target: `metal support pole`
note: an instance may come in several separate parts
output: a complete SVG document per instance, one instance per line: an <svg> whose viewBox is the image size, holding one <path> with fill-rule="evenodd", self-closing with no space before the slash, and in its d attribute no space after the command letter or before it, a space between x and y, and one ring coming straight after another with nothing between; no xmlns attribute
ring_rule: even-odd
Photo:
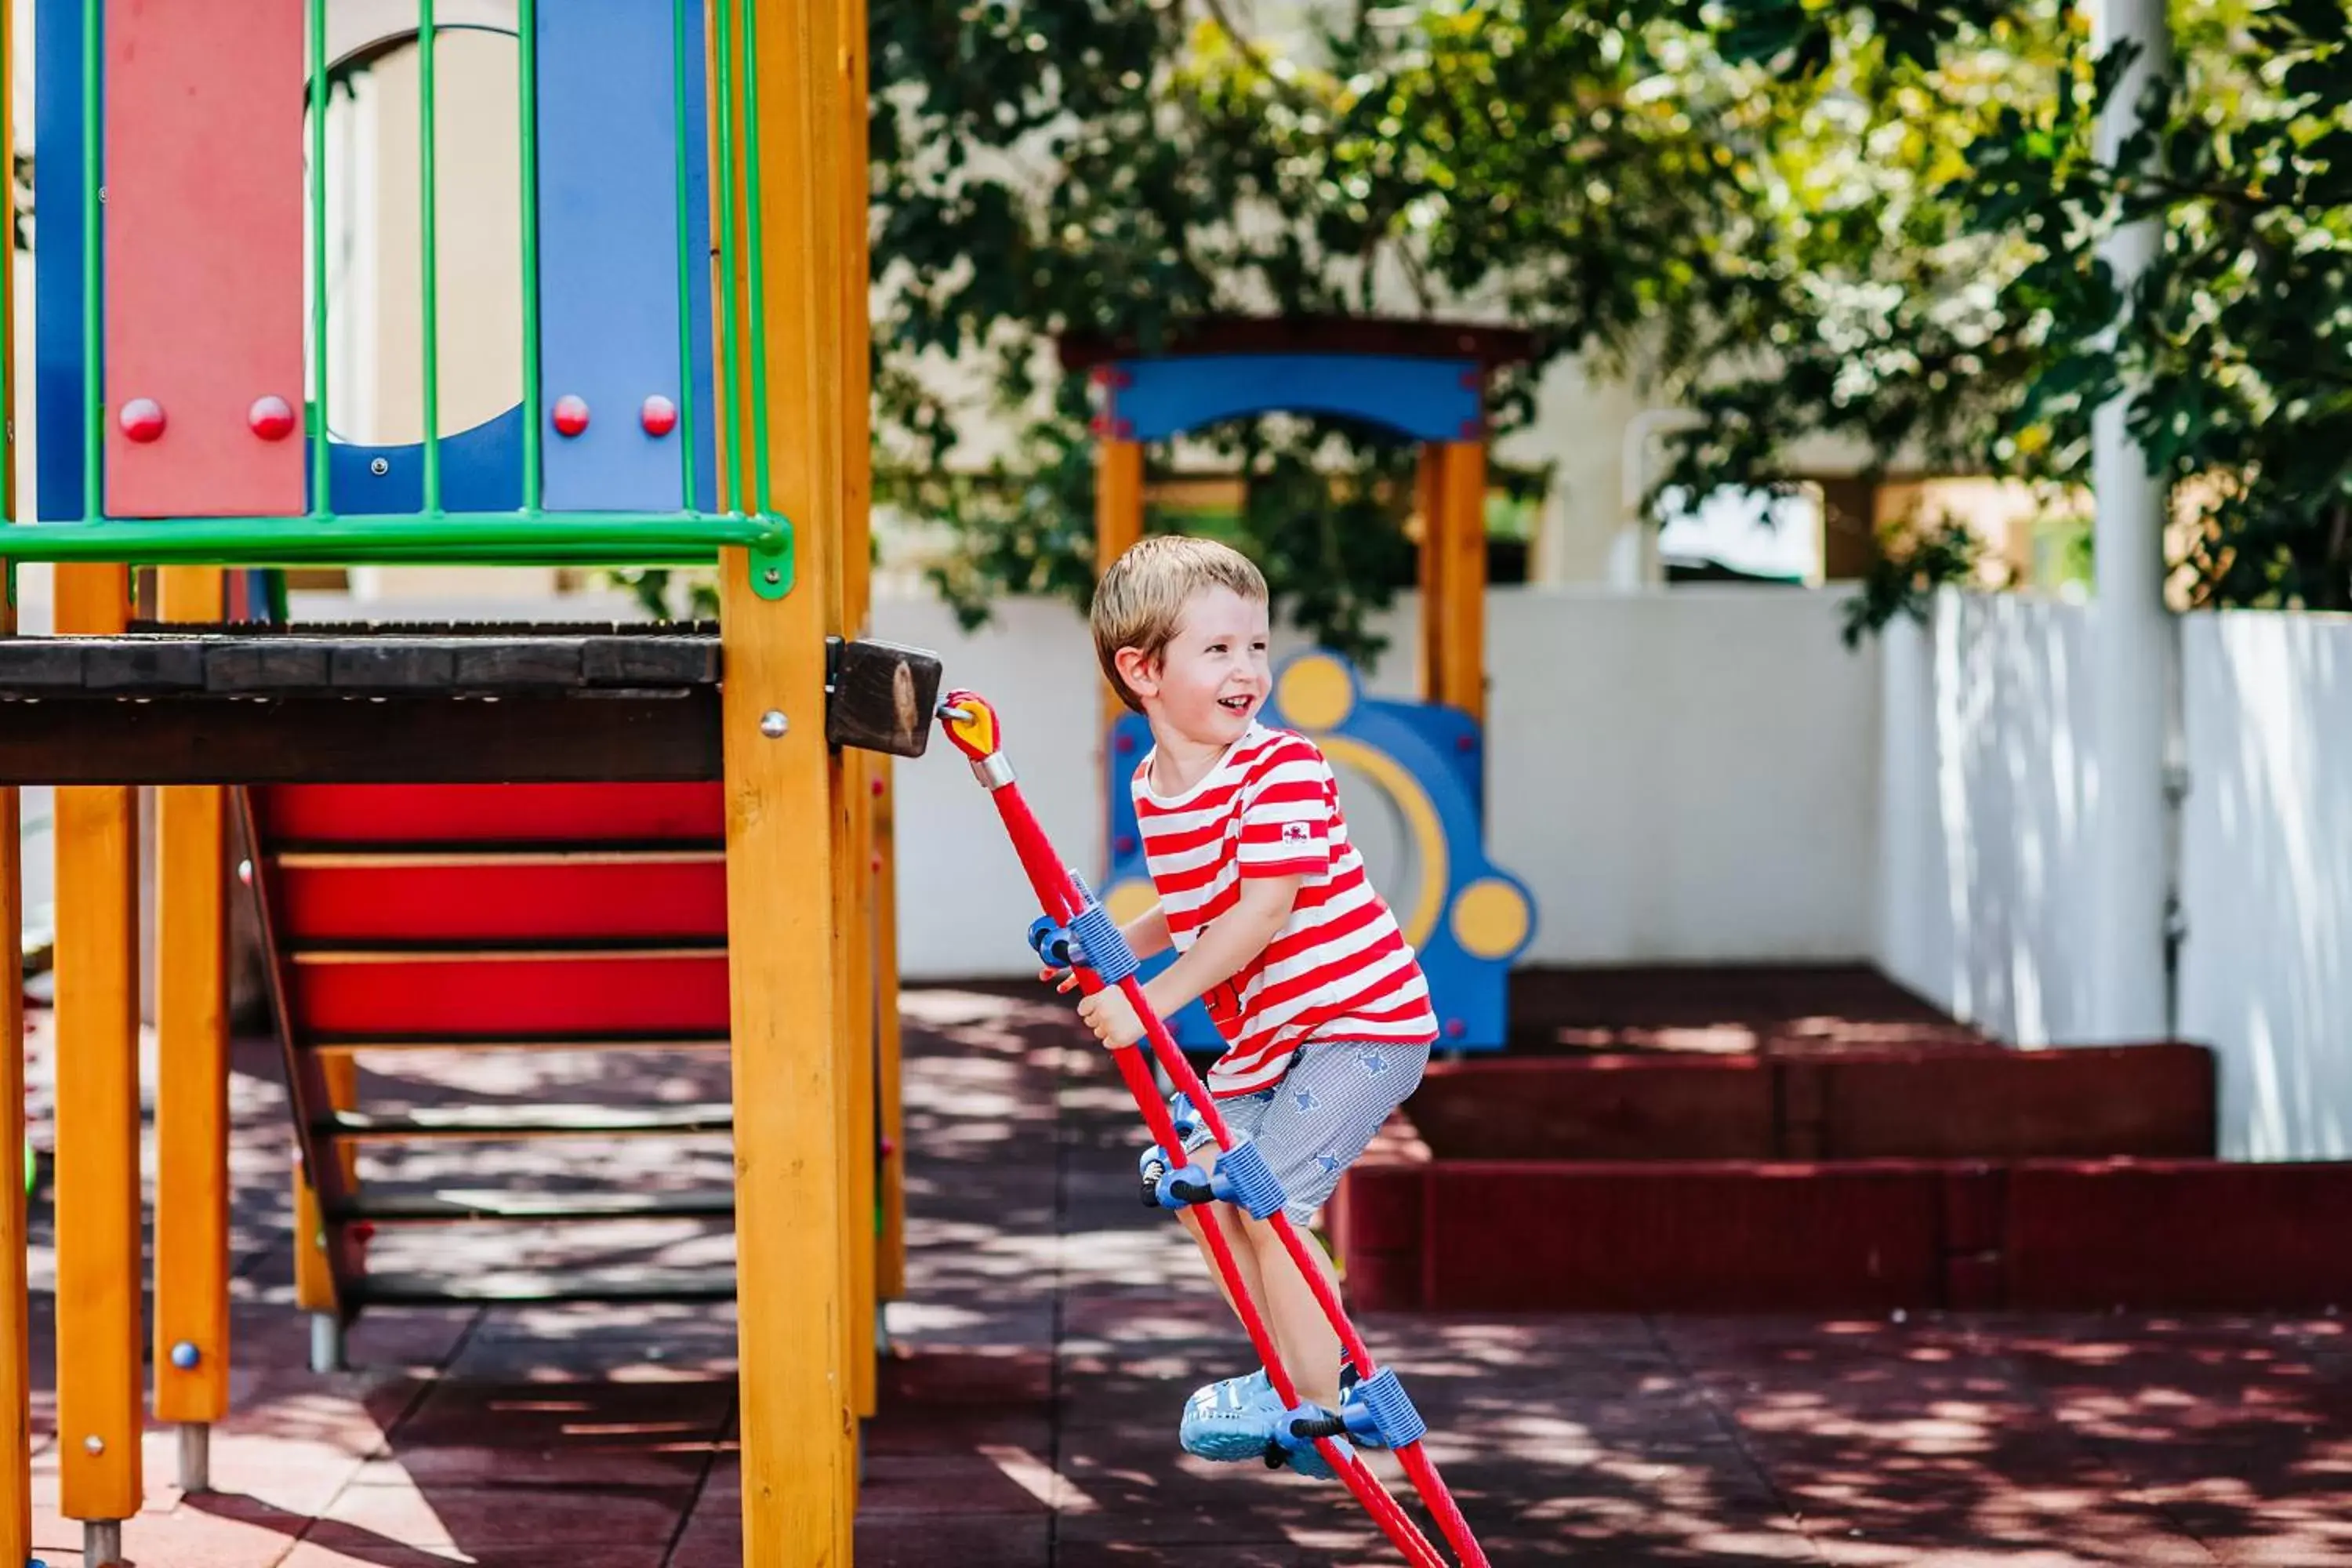
<svg viewBox="0 0 2352 1568"><path fill-rule="evenodd" d="M121 1544L121 1525L120 1521L88 1521L83 1525L83 1561L86 1568L121 1568L123 1562Z"/></svg>
<svg viewBox="0 0 2352 1568"><path fill-rule="evenodd" d="M311 1339L310 1366L314 1373L324 1374L346 1370L344 1339L341 1320L336 1312L318 1311L310 1315Z"/></svg>
<svg viewBox="0 0 2352 1568"><path fill-rule="evenodd" d="M212 1490L209 1476L209 1448L210 1423L188 1422L178 1426L180 1487L184 1493L203 1493Z"/></svg>
<svg viewBox="0 0 2352 1568"><path fill-rule="evenodd" d="M2087 816L2095 904L2090 917L2089 1039L2084 1043L2143 1041L2161 1037L2168 1013L2166 929L2169 894L2166 744L2173 626L2162 601L2167 488L2125 427L2128 392L2097 409L2094 420L2095 598L2089 622L2095 799ZM2095 43L2102 52L2128 41L2141 50L2098 128L2099 155L2109 162L2137 123L2140 94L2152 75L2168 68L2169 43L2162 0L2099 0ZM2120 287L2127 289L2154 259L2162 237L2158 222L2144 220L2115 232L2104 249Z"/></svg>

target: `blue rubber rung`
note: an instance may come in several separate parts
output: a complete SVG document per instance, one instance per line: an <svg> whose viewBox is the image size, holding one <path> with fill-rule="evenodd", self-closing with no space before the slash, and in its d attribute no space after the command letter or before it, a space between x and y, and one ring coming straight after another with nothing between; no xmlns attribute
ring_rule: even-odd
<svg viewBox="0 0 2352 1568"><path fill-rule="evenodd" d="M1028 934L1029 943L1044 963L1066 968L1071 964L1073 946L1070 931L1047 916L1040 916L1033 922Z"/></svg>
<svg viewBox="0 0 2352 1568"><path fill-rule="evenodd" d="M1106 984L1115 985L1135 973L1139 966L1121 931L1101 904L1090 904L1071 922L1070 931L1084 962L1097 972Z"/></svg>
<svg viewBox="0 0 2352 1568"><path fill-rule="evenodd" d="M1265 1220L1283 1208L1286 1200L1283 1186L1254 1142L1245 1141L1221 1156L1213 1178L1216 1196L1242 1207L1255 1218Z"/></svg>
<svg viewBox="0 0 2352 1568"><path fill-rule="evenodd" d="M1175 1133L1180 1142L1189 1140L1202 1124L1202 1119L1186 1092L1177 1092L1170 1100L1169 1109Z"/></svg>
<svg viewBox="0 0 2352 1568"><path fill-rule="evenodd" d="M1419 1441L1428 1429L1394 1370L1385 1368L1371 1378L1357 1384L1343 1400L1341 1416L1354 1432L1362 1425L1370 1426L1366 1437L1375 1434L1383 1445L1393 1449Z"/></svg>
<svg viewBox="0 0 2352 1568"><path fill-rule="evenodd" d="M1172 1211L1181 1209L1190 1203L1205 1201L1215 1195L1199 1165L1187 1163L1170 1170L1160 1178L1156 1188L1157 1200L1161 1207Z"/></svg>

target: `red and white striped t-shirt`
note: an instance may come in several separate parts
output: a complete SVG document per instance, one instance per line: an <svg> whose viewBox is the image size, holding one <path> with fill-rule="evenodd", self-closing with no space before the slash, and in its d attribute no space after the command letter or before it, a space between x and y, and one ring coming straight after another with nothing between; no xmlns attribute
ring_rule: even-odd
<svg viewBox="0 0 2352 1568"><path fill-rule="evenodd" d="M1280 1081L1298 1047L1311 1040L1369 1040L1408 1045L1434 1043L1438 1031L1422 968L1388 906L1372 887L1339 810L1337 780L1318 747L1303 736L1254 723L1220 762L1191 789L1176 796L1158 796L1150 786L1150 756L1136 770L1131 787L1145 858L1178 952L1187 951L1213 921L1235 906L1244 877L1304 874L1290 918L1262 952L1202 999L1229 1047L1207 1075L1207 1087L1219 1097L1255 1092Z"/></svg>

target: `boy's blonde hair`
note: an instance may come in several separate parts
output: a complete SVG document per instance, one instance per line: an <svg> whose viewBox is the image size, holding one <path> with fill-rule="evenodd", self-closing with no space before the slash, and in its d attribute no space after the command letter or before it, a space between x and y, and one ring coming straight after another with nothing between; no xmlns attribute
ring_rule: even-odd
<svg viewBox="0 0 2352 1568"><path fill-rule="evenodd" d="M1270 595L1260 570L1238 552L1213 541L1177 535L1160 535L1144 539L1123 552L1100 577L1091 604L1091 628L1102 670L1127 707L1140 713L1142 704L1117 670L1118 651L1131 647L1158 660L1177 631L1184 606L1196 594L1223 586L1247 600L1265 603Z"/></svg>

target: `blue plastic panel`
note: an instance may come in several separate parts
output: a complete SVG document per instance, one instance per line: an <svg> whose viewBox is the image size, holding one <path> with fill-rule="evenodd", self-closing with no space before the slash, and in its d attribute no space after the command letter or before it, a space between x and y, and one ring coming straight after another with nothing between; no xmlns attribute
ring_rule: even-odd
<svg viewBox="0 0 2352 1568"><path fill-rule="evenodd" d="M444 437L441 446L442 510L452 512L513 511L521 508L521 408L518 405L472 428ZM335 514L351 516L416 513L423 508L423 444L376 446L333 443L329 453L331 495ZM310 470L306 454L304 472L307 496ZM379 460L384 472L374 472Z"/></svg>
<svg viewBox="0 0 2352 1568"><path fill-rule="evenodd" d="M1424 442L1484 439L1480 368L1475 360L1351 354L1227 354L1120 361L1109 367L1109 391L1104 410L1115 437L1142 441L1158 440L1233 418L1277 412L1311 413L1365 419Z"/></svg>
<svg viewBox="0 0 2352 1568"><path fill-rule="evenodd" d="M36 392L38 436L36 473L37 519L41 521L78 521L93 514L95 499L84 495L83 468L90 419L90 395L84 381L84 288L85 149L81 61L84 0L35 0L36 101L35 239L38 261L36 280Z"/></svg>
<svg viewBox="0 0 2352 1568"><path fill-rule="evenodd" d="M541 369L545 410L543 504L551 510L666 510L684 507L683 424L665 437L650 437L639 420L649 395L681 403L684 377L696 376L698 446L709 437L709 268L690 267L693 366L680 365L677 0L564 0L540 7L538 26ZM686 4L688 227L693 256L709 255L701 4ZM591 420L583 434L567 438L552 426L552 407L567 394L586 400ZM708 458L697 461L697 506L713 510Z"/></svg>

